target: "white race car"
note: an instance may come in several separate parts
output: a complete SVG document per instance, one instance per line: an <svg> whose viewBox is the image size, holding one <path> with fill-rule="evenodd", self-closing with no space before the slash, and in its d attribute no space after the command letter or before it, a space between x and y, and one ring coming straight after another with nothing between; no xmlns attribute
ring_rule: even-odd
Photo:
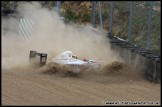
<svg viewBox="0 0 162 107"><path fill-rule="evenodd" d="M52 71L53 69L54 73L56 71L60 71L58 70L62 71L59 69L66 70L65 72L69 72L73 73L78 74L82 72L86 69L92 69L96 70L100 69L104 62L92 60L88 60L84 59L82 60L78 59L76 55L72 55L74 54L70 51L65 51L54 58L52 59L52 63L51 61L48 65Z"/></svg>

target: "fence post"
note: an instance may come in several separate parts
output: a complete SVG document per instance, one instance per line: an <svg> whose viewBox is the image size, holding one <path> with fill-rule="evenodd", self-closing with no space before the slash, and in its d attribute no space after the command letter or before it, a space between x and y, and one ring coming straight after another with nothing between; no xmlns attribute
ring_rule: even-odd
<svg viewBox="0 0 162 107"><path fill-rule="evenodd" d="M130 14L129 27L128 38L128 42L131 42L132 36L131 38L132 28L132 23L133 11L133 1L131 1L130 8Z"/></svg>
<svg viewBox="0 0 162 107"><path fill-rule="evenodd" d="M96 24L95 23L96 19L95 18L96 14L95 13L96 8L95 7L95 1L92 1L92 23L94 28L96 28Z"/></svg>
<svg viewBox="0 0 162 107"><path fill-rule="evenodd" d="M12 7L15 13L16 9L16 1L13 1L13 7Z"/></svg>
<svg viewBox="0 0 162 107"><path fill-rule="evenodd" d="M60 8L61 2L59 1L57 1L57 12L60 17Z"/></svg>
<svg viewBox="0 0 162 107"><path fill-rule="evenodd" d="M110 11L110 30L108 34L108 37L112 38L113 37L112 32L113 19L113 4L114 6L113 1L111 1L110 6L111 4Z"/></svg>
<svg viewBox="0 0 162 107"><path fill-rule="evenodd" d="M42 6L42 9L46 4L47 2L45 1Z"/></svg>
<svg viewBox="0 0 162 107"><path fill-rule="evenodd" d="M101 31L103 31L102 18L101 8L100 1L98 1L99 9L99 13L100 21Z"/></svg>
<svg viewBox="0 0 162 107"><path fill-rule="evenodd" d="M150 1L150 14L148 20L148 30L147 41L147 45L146 49L149 50L150 50L150 38L151 34L152 20L152 13L153 5L153 1Z"/></svg>

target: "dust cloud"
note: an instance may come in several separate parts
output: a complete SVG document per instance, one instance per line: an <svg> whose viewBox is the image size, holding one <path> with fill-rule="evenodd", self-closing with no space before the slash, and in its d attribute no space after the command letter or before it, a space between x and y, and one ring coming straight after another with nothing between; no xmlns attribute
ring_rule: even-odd
<svg viewBox="0 0 162 107"><path fill-rule="evenodd" d="M30 50L35 50L35 51L48 54L48 57L47 62L50 62L53 57L64 51L71 51L81 59L85 58L86 59L91 59L105 61L108 63L112 61L121 60L123 60L119 57L118 53L113 52L111 49L110 44L107 38L104 33L94 31L94 30L90 29L91 25L81 25L70 23L72 24L66 24L60 19L58 15L54 9L50 10L46 8L42 8L40 4L37 2L31 2L29 3L25 2L21 2L18 4L18 8L19 16L15 17L7 18L2 18L2 69L24 68L28 68L29 63L29 54ZM30 19L34 22L32 36L24 40L20 40L19 30L19 26L18 26L20 19L20 17L27 18L25 19Z"/></svg>

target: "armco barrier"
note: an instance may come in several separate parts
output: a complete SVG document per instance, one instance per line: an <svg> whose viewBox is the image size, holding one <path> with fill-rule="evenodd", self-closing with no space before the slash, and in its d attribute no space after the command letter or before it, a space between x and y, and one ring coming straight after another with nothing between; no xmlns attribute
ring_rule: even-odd
<svg viewBox="0 0 162 107"><path fill-rule="evenodd" d="M114 36L110 36L112 37L107 37L110 39L111 45L111 49L112 49L120 54L120 55L125 61L127 63L133 66L136 70L137 71L141 73L146 79L152 82L154 82L159 83L161 80L161 65L160 56L156 55L148 50L144 49L141 48L135 45L133 45L126 41L121 39Z"/></svg>

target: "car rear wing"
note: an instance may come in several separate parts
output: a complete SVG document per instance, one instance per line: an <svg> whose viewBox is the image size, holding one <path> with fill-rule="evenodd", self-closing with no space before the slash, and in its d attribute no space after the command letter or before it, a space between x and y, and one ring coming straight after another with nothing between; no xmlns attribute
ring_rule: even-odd
<svg viewBox="0 0 162 107"><path fill-rule="evenodd" d="M45 53L39 53L36 51L30 50L29 61L31 62L36 59L36 56L40 56L40 59L39 66L42 66L46 64L47 58L47 54Z"/></svg>

